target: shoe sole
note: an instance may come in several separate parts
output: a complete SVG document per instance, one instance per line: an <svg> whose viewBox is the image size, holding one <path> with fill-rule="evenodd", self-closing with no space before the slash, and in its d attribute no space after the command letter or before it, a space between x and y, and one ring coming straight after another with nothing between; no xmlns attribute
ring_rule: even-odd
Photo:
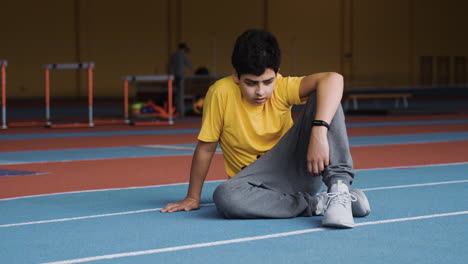
<svg viewBox="0 0 468 264"><path fill-rule="evenodd" d="M354 228L355 225L353 221L353 223L341 222L340 221L334 222L322 221L322 225L325 227L330 227L334 228L347 229Z"/></svg>

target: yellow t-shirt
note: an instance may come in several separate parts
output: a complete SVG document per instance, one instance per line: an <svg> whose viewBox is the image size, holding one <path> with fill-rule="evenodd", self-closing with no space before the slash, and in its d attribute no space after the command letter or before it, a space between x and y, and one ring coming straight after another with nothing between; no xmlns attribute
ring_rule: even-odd
<svg viewBox="0 0 468 264"><path fill-rule="evenodd" d="M254 106L243 99L240 88L233 80L231 76L226 77L218 81L209 88L205 98L201 130L197 139L206 142L219 142L224 158L225 168L229 177L233 177L244 167L256 160L258 155L262 155L273 147L290 128L293 124L291 113L292 105L302 103L299 94L299 86L303 77L283 77L278 73L272 96L261 106Z"/></svg>

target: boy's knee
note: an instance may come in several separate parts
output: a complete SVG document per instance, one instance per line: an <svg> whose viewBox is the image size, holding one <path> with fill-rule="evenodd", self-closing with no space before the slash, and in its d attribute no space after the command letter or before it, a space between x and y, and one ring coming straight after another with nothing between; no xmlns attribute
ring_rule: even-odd
<svg viewBox="0 0 468 264"><path fill-rule="evenodd" d="M221 184L216 188L213 194L213 200L217 208L218 212L226 218L240 218L241 213L240 212L240 206L242 196L240 192L235 190L232 185L228 181Z"/></svg>
<svg viewBox="0 0 468 264"><path fill-rule="evenodd" d="M224 204L224 200L226 196L225 194L227 193L228 189L226 186L225 182L223 183L221 183L215 190L213 194L213 200L217 207L218 207L218 205Z"/></svg>

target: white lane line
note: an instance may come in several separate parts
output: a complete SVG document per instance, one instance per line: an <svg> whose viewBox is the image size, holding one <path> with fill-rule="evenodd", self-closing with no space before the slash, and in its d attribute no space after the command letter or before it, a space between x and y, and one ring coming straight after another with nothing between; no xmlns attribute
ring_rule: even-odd
<svg viewBox="0 0 468 264"><path fill-rule="evenodd" d="M195 149L195 147L184 146L168 145L141 145L137 147L152 148L162 149L175 150L183 150L194 151Z"/></svg>
<svg viewBox="0 0 468 264"><path fill-rule="evenodd" d="M120 157L108 158L110 157L103 158L99 157L90 159L85 159L87 158L81 159L59 160L54 160L32 161L16 161L4 160L0 160L0 165L4 166L15 165L25 165L34 164L57 163L63 163L82 162L105 161L110 160L127 159L131 159L154 158L162 157L185 156L191 156L194 154L192 153L181 153L179 154L167 154L163 156L152 155L148 156L134 156ZM214 154L218 155L221 153L216 153Z"/></svg>
<svg viewBox="0 0 468 264"><path fill-rule="evenodd" d="M140 145L137 147L150 148L162 149L173 150L182 150L195 151L196 147L189 146L171 145L161 145L155 144L157 145ZM221 150L222 152L221 148L217 147L216 149L216 153L222 153Z"/></svg>
<svg viewBox="0 0 468 264"><path fill-rule="evenodd" d="M204 243L192 244L180 246L154 249L147 250L105 255L82 258L65 260L61 261L42 263L43 264L70 264L79 263L102 260L136 256L153 254L199 248L216 246L254 241L267 239L284 237L303 234L328 230L327 228L312 228L314 229L309 229L265 235L260 236L248 237ZM355 227L362 226L378 225L382 224L402 222L412 221L435 218L453 216L468 214L468 211L459 211L450 213L436 214L402 218L390 219L366 222L356 224Z"/></svg>
<svg viewBox="0 0 468 264"><path fill-rule="evenodd" d="M412 217L401 218L382 220L366 222L355 224L356 227L361 226L376 225L381 224L392 223L410 221L420 220L427 219L442 217L451 216L463 215L468 214L468 211L458 211L460 212L445 213L439 214L427 215Z"/></svg>
<svg viewBox="0 0 468 264"><path fill-rule="evenodd" d="M432 164L418 165L396 166L384 167L380 167L364 169L356 169L356 171L369 171L378 170L397 169L407 169L418 168L431 167L450 166L463 165L468 164L468 162L454 162L450 163L442 163Z"/></svg>
<svg viewBox="0 0 468 264"><path fill-rule="evenodd" d="M25 222L9 224L0 225L0 228L31 225L40 224L51 223L62 222L79 220L96 218L125 215L132 214L143 213L157 211L161 210L163 208L150 208L152 209L147 209L131 211L104 214L85 216L78 217L64 218L59 219L43 220L39 221ZM199 206L212 206L215 204L213 203L210 203L206 204L202 204Z"/></svg>
<svg viewBox="0 0 468 264"><path fill-rule="evenodd" d="M123 215L132 214L143 213L161 210L163 208L153 208L151 209L147 209L131 211L103 214L86 216L66 218L46 220L26 222L7 224L0 225L0 229L1 228L30 225L50 223L71 221L87 219L106 217ZM395 186L381 187L362 189L360 190L364 191L369 191L390 189L409 188L439 185L460 183L464 183L468 182L468 180L462 180L458 181L453 181L439 182L419 184L405 185ZM215 203L208 203L206 204L201 204L201 206L213 206Z"/></svg>
<svg viewBox="0 0 468 264"><path fill-rule="evenodd" d="M186 185L189 183L185 182L182 182L184 183L179 183L165 184L159 185L141 186L118 188L94 189L88 190L77 191L61 192L44 194L34 195L5 198L0 199L0 201L4 201L21 199L28 198L33 198L49 196L61 195L76 194L87 193L96 192L117 191L124 190L143 189L147 189L163 187L174 186L182 185ZM210 183L226 181L224 180L213 180L211 181L205 181L205 183Z"/></svg>
<svg viewBox="0 0 468 264"><path fill-rule="evenodd" d="M393 189L406 188L410 188L426 186L441 185L448 184L463 183L467 183L468 181L468 180L459 180L457 181L448 181L442 182L424 183L420 184L402 185L396 186L380 187L361 189L363 191L369 191L380 190Z"/></svg>

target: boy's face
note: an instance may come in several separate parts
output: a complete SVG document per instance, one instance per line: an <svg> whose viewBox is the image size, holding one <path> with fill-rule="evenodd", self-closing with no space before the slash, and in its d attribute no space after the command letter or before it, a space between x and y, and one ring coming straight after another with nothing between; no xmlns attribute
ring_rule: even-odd
<svg viewBox="0 0 468 264"><path fill-rule="evenodd" d="M271 96L274 89L276 78L276 73L271 69L266 69L262 75L258 76L251 74L244 74L239 77L235 71L233 74L233 79L236 84L240 87L242 95L249 103L253 105L260 106L264 104Z"/></svg>

